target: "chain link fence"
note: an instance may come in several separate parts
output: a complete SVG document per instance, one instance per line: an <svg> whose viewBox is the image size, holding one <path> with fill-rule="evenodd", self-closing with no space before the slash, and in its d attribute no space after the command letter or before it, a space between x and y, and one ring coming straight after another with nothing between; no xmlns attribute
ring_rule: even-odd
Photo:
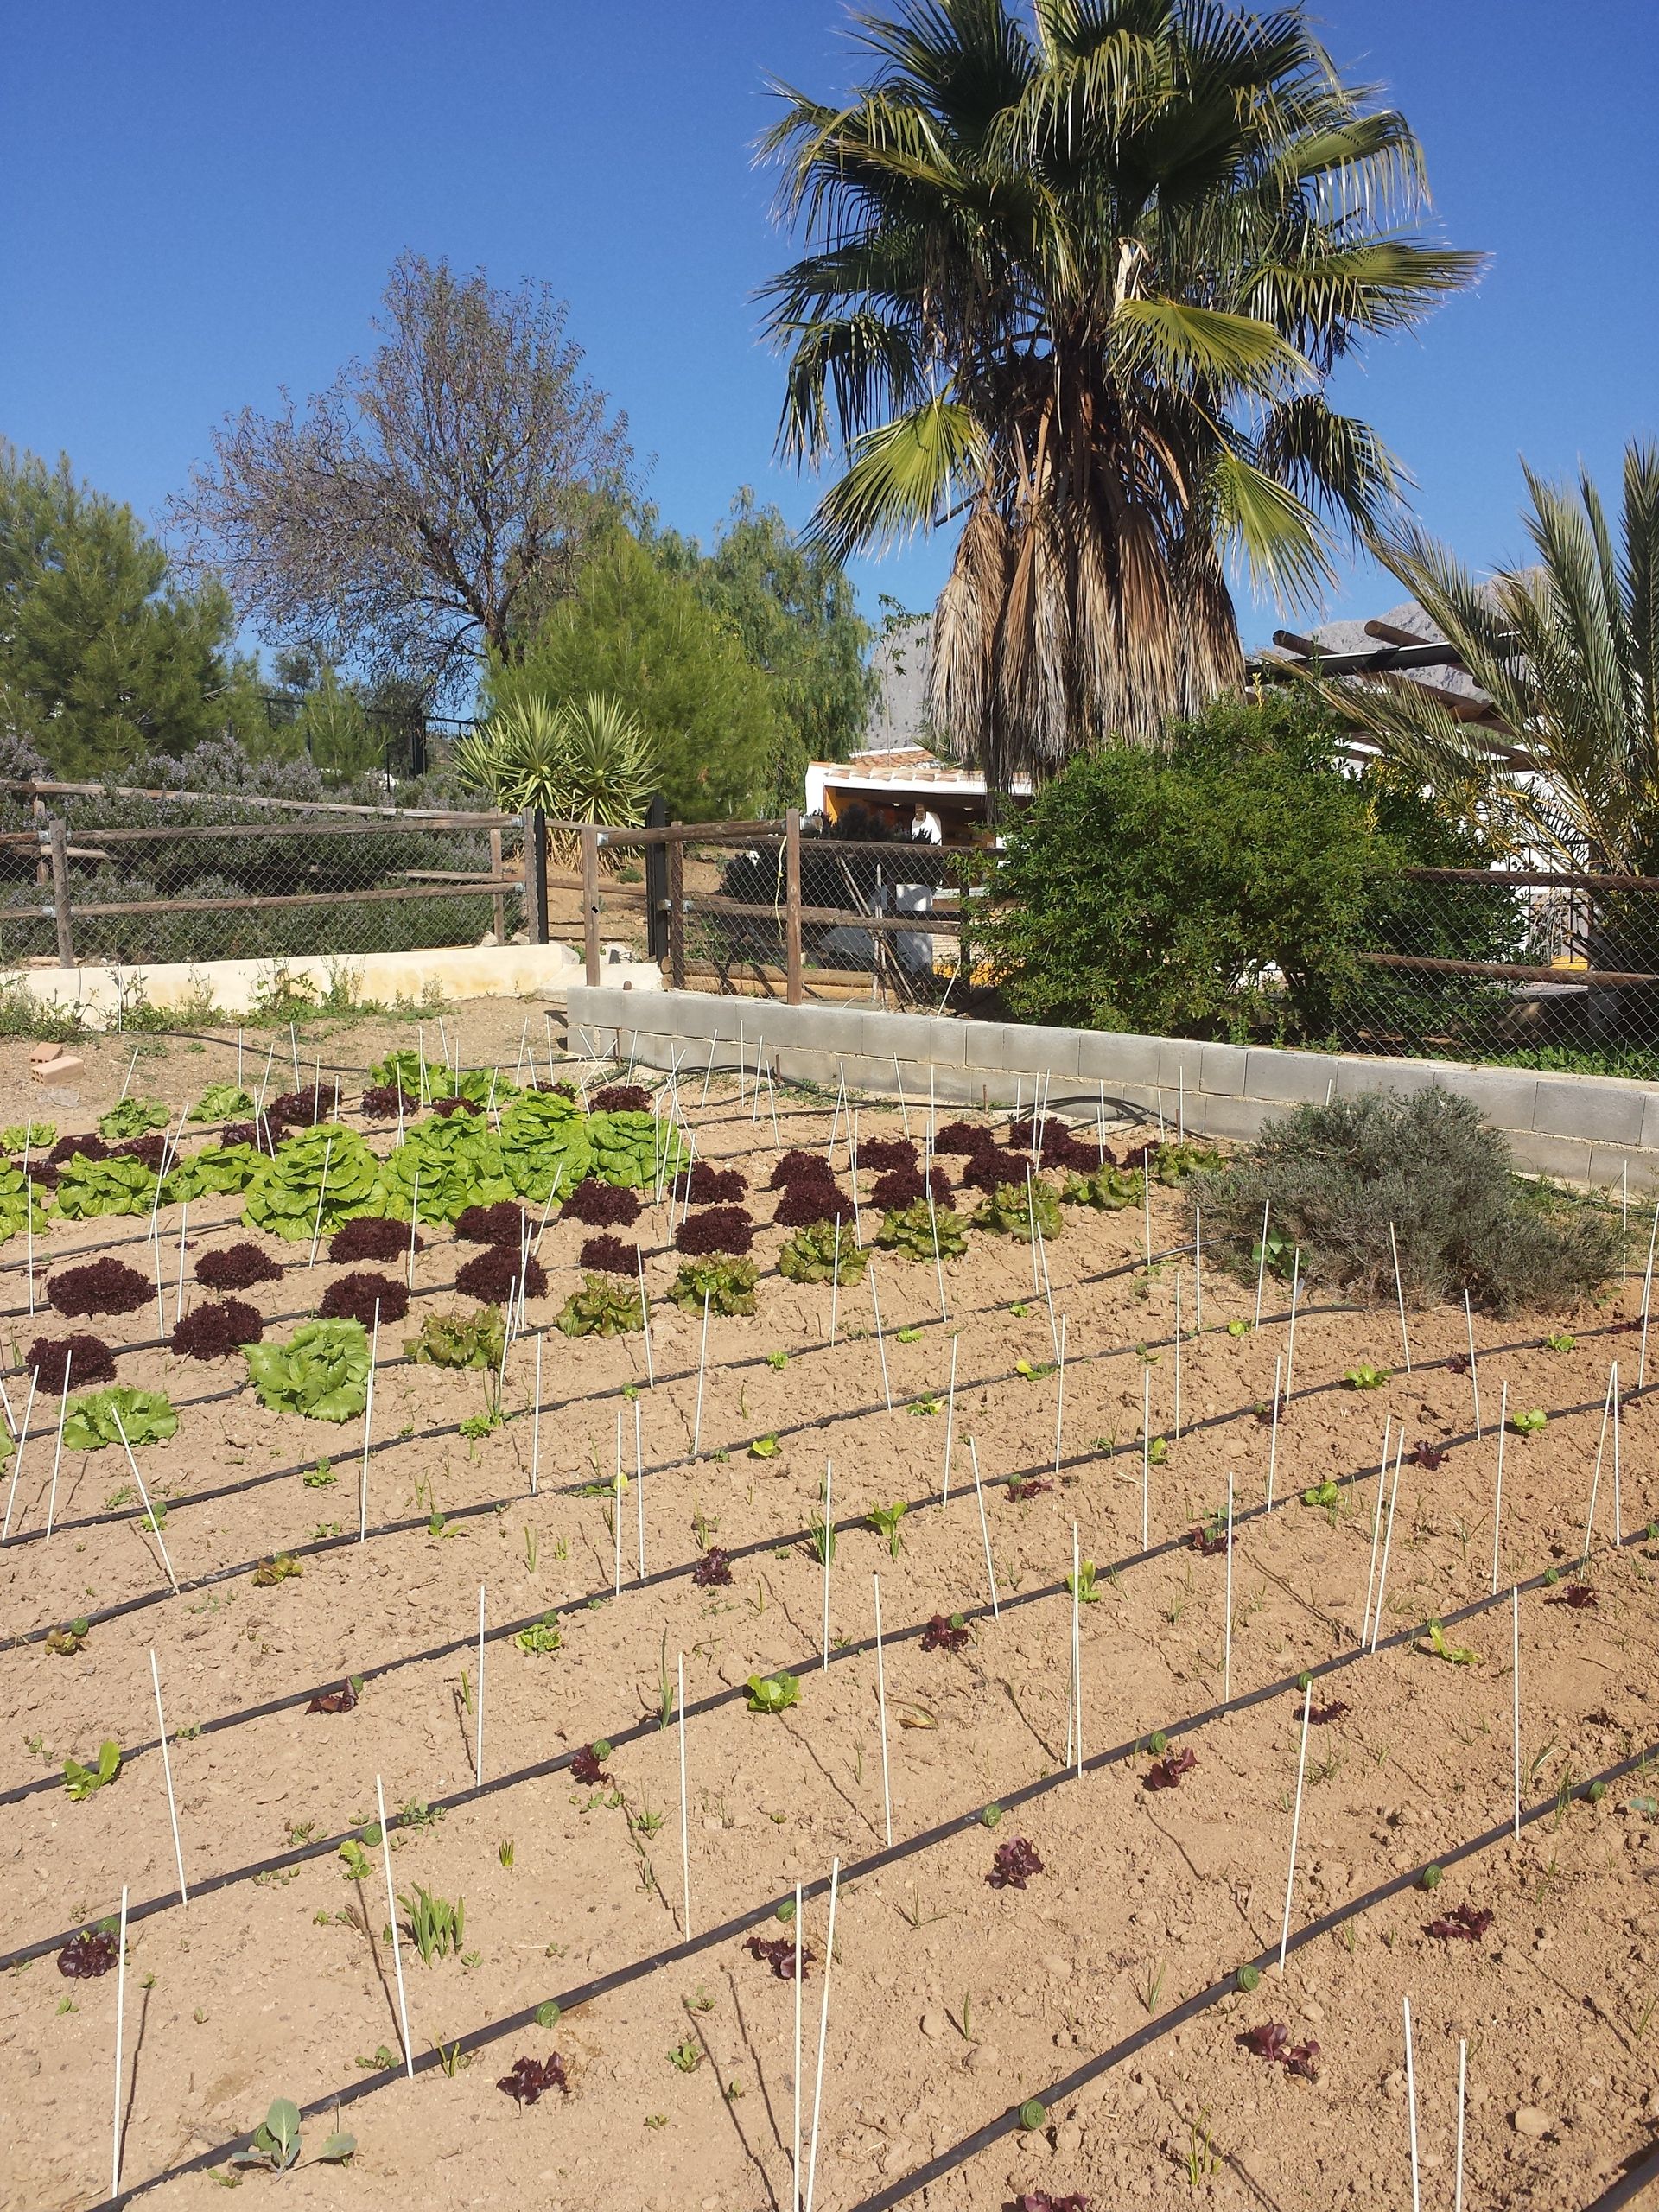
<svg viewBox="0 0 1659 2212"><path fill-rule="evenodd" d="M239 793L194 795L15 786L0 792L0 967L87 961L122 965L353 955L505 941L524 928L522 830L516 817L436 810L396 812L342 804L258 803Z"/></svg>
<svg viewBox="0 0 1659 2212"><path fill-rule="evenodd" d="M1594 878L1547 871L1412 870L1388 896L1371 945L1360 955L1361 981L1343 1007L1337 1039L1344 1049L1360 1052L1500 1062L1650 1078L1659 1077L1659 878Z"/></svg>

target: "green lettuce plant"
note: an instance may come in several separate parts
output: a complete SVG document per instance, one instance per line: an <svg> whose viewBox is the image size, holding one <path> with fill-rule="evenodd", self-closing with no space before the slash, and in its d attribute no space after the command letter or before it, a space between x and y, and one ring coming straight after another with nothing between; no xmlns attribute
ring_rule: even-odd
<svg viewBox="0 0 1659 2212"><path fill-rule="evenodd" d="M645 1328L645 1319L638 1287L621 1286L615 1279L596 1274L586 1274L582 1289L569 1295L554 1323L564 1335L574 1338L594 1334L613 1337Z"/></svg>
<svg viewBox="0 0 1659 2212"><path fill-rule="evenodd" d="M588 1118L572 1101L557 1093L527 1092L515 1099L501 1119L499 1140L503 1169L515 1194L543 1205L556 1190L566 1195L588 1173L594 1159Z"/></svg>
<svg viewBox="0 0 1659 2212"><path fill-rule="evenodd" d="M937 1254L941 1260L960 1256L967 1248L966 1227L953 1211L930 1207L925 1198L903 1209L887 1212L876 1237L879 1244L912 1262L932 1262Z"/></svg>
<svg viewBox="0 0 1659 2212"><path fill-rule="evenodd" d="M163 1180L162 1197L168 1203L194 1201L204 1195L238 1193L247 1189L270 1157L245 1141L222 1147L207 1147L181 1160Z"/></svg>
<svg viewBox="0 0 1659 2212"><path fill-rule="evenodd" d="M293 1243L310 1240L317 1232L320 1206L321 1234L327 1235L348 1220L382 1211L378 1186L379 1162L361 1135L336 1123L324 1123L293 1133L279 1143L274 1157L267 1156L248 1185L243 1219L250 1225Z"/></svg>
<svg viewBox="0 0 1659 2212"><path fill-rule="evenodd" d="M689 1163L684 1141L675 1125L646 1111L620 1110L590 1115L587 1129L593 1149L593 1173L616 1185L632 1189L655 1185L659 1172L670 1179Z"/></svg>
<svg viewBox="0 0 1659 2212"><path fill-rule="evenodd" d="M41 1188L20 1169L9 1164L0 1166L0 1243L28 1230L31 1211L35 1234L43 1233L48 1226L48 1212L41 1201Z"/></svg>
<svg viewBox="0 0 1659 2212"><path fill-rule="evenodd" d="M1067 1205L1086 1205L1099 1211L1117 1211L1142 1202L1142 1179L1130 1171L1104 1164L1086 1175L1068 1177L1061 1195Z"/></svg>
<svg viewBox="0 0 1659 2212"><path fill-rule="evenodd" d="M396 1086L418 1102L460 1097L480 1105L503 1106L518 1096L517 1088L509 1079L484 1068L454 1071L443 1063L423 1062L417 1052L407 1047L391 1052L369 1070L372 1083Z"/></svg>
<svg viewBox="0 0 1659 2212"><path fill-rule="evenodd" d="M860 1282L868 1266L868 1254L858 1245L853 1223L825 1220L794 1232L786 1241L779 1255L779 1273L787 1280L801 1283L826 1283L837 1274L843 1285Z"/></svg>
<svg viewBox="0 0 1659 2212"><path fill-rule="evenodd" d="M152 1208L158 1178L138 1159L125 1156L94 1161L78 1153L60 1166L56 1194L56 1211L66 1218L76 1219L127 1215L148 1215Z"/></svg>
<svg viewBox="0 0 1659 2212"><path fill-rule="evenodd" d="M99 1118L99 1132L107 1143L125 1141L170 1126L172 1117L169 1109L160 1102L125 1097Z"/></svg>
<svg viewBox="0 0 1659 2212"><path fill-rule="evenodd" d="M178 1432L178 1417L166 1394L120 1386L112 1386L71 1402L65 1414L62 1433L65 1445L73 1450L93 1451L119 1444L122 1432L132 1448L169 1440Z"/></svg>
<svg viewBox="0 0 1659 2212"><path fill-rule="evenodd" d="M453 1223L467 1205L486 1205L514 1198L514 1190L505 1172L500 1142L483 1118L455 1114L447 1117L435 1116L415 1124L385 1160L382 1170L383 1211L395 1219L409 1220L418 1188L419 1216L423 1223Z"/></svg>
<svg viewBox="0 0 1659 2212"><path fill-rule="evenodd" d="M753 1675L747 1678L748 1708L751 1712L775 1715L799 1704L799 1678L786 1672L780 1671L771 1676Z"/></svg>
<svg viewBox="0 0 1659 2212"><path fill-rule="evenodd" d="M253 1113L255 1102L249 1093L234 1084L220 1083L207 1085L190 1110L188 1119L194 1122L210 1122L245 1119Z"/></svg>
<svg viewBox="0 0 1659 2212"><path fill-rule="evenodd" d="M710 1314L725 1317L753 1315L755 1310L756 1263L747 1259L695 1258L687 1261L680 1268L668 1295L683 1310L701 1316L706 1294Z"/></svg>
<svg viewBox="0 0 1659 2212"><path fill-rule="evenodd" d="M51 1147L55 1142L58 1125L49 1121L31 1122L10 1125L0 1131L0 1152L18 1153L25 1149L41 1150Z"/></svg>
<svg viewBox="0 0 1659 2212"><path fill-rule="evenodd" d="M244 1348L251 1378L261 1402L268 1409L289 1411L337 1423L350 1420L365 1411L371 1357L367 1333L359 1321L316 1319L302 1324L286 1344L269 1342Z"/></svg>
<svg viewBox="0 0 1659 2212"><path fill-rule="evenodd" d="M505 1322L500 1308L488 1305L468 1315L457 1312L426 1313L418 1335L404 1340L404 1354L415 1363L464 1370L499 1370L505 1335Z"/></svg>
<svg viewBox="0 0 1659 2212"><path fill-rule="evenodd" d="M71 1758L67 1758L64 1764L65 1787L72 1802L82 1802L114 1780L121 1769L122 1757L118 1743L111 1739L105 1739L100 1744L95 1764L89 1767Z"/></svg>
<svg viewBox="0 0 1659 2212"><path fill-rule="evenodd" d="M1030 1242L1033 1220L1046 1240L1059 1236L1062 1225L1059 1205L1050 1185L1034 1178L1029 1182L1000 1184L973 1216L974 1226Z"/></svg>

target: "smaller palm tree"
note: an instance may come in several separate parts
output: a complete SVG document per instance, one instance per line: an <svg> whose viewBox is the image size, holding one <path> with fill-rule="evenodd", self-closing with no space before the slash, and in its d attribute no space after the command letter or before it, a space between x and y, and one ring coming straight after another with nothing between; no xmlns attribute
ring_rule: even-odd
<svg viewBox="0 0 1659 2212"><path fill-rule="evenodd" d="M639 720L612 694L591 694L556 702L535 696L515 698L462 741L454 757L454 771L463 785L486 793L505 812L537 808L553 821L624 828L639 823L657 782L658 766L650 737Z"/></svg>
<svg viewBox="0 0 1659 2212"><path fill-rule="evenodd" d="M1319 680L1324 696L1379 747L1386 772L1433 793L1447 810L1483 821L1497 848L1532 853L1560 868L1611 875L1659 869L1659 448L1638 441L1626 451L1618 545L1594 482L1583 475L1575 492L1524 470L1531 505L1522 518L1538 560L1526 568L1499 568L1489 583L1478 583L1447 550L1413 527L1379 542L1376 552L1454 647L1514 742L1455 717L1440 696L1405 677L1379 683Z"/></svg>

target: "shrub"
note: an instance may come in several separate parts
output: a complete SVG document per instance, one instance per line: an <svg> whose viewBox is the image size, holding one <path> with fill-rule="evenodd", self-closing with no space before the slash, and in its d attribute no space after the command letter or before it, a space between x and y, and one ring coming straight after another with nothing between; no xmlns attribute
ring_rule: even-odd
<svg viewBox="0 0 1659 2212"><path fill-rule="evenodd" d="M685 1217L678 1227L674 1239L677 1249L689 1255L698 1255L717 1253L745 1254L753 1247L753 1224L748 1212L741 1206L717 1206Z"/></svg>
<svg viewBox="0 0 1659 2212"><path fill-rule="evenodd" d="M755 1309L755 1288L759 1273L753 1262L741 1258L729 1261L693 1260L682 1267L668 1294L672 1301L686 1312L701 1316L706 1294L709 1313L727 1317L752 1315Z"/></svg>
<svg viewBox="0 0 1659 2212"><path fill-rule="evenodd" d="M218 1291L240 1291L262 1282L281 1280L284 1271L281 1264L253 1243L245 1241L222 1249L206 1252L198 1259L194 1269L195 1280L205 1287ZM377 1224L360 1223L351 1225L359 1229Z"/></svg>
<svg viewBox="0 0 1659 2212"><path fill-rule="evenodd" d="M1397 874L1402 850L1376 829L1370 793L1334 767L1329 741L1294 727L1300 709L1276 702L1263 709L1222 706L1202 724L1175 728L1165 751L1116 744L1080 754L1042 789L1012 832L995 877L995 906L979 935L1009 1008L1028 1020L1153 1034L1215 1034L1252 1021L1323 1036L1362 975L1357 960L1377 889Z"/></svg>
<svg viewBox="0 0 1659 2212"><path fill-rule="evenodd" d="M137 1270L108 1256L96 1262L67 1268L50 1277L47 1295L51 1306L67 1318L135 1312L147 1304L152 1294L152 1285Z"/></svg>
<svg viewBox="0 0 1659 2212"><path fill-rule="evenodd" d="M523 1209L515 1200L504 1200L486 1205L469 1205L462 1209L454 1224L456 1236L462 1240L478 1244L520 1246L525 1217Z"/></svg>
<svg viewBox="0 0 1659 2212"><path fill-rule="evenodd" d="M590 1176L577 1184L562 1205L561 1216L594 1228L629 1226L639 1219L642 1206L634 1192Z"/></svg>
<svg viewBox="0 0 1659 2212"><path fill-rule="evenodd" d="M601 1235L586 1240L581 1249L577 1263L584 1269L621 1275L637 1281L639 1273L639 1246L625 1243L614 1236Z"/></svg>
<svg viewBox="0 0 1659 2212"><path fill-rule="evenodd" d="M697 1206L741 1203L748 1190L747 1179L741 1171L734 1168L721 1170L701 1160L695 1162L689 1173L676 1177L672 1192L675 1198Z"/></svg>
<svg viewBox="0 0 1659 2212"><path fill-rule="evenodd" d="M539 1298L546 1294L548 1281L543 1264L532 1255L522 1261L519 1249L498 1245L487 1247L458 1269L454 1287L464 1295L478 1299L482 1303L504 1305L518 1296L522 1264L525 1296Z"/></svg>
<svg viewBox="0 0 1659 2212"><path fill-rule="evenodd" d="M594 1112L612 1113L645 1113L651 1110L650 1092L642 1085L620 1083L599 1088L590 1096L590 1108Z"/></svg>
<svg viewBox="0 0 1659 2212"><path fill-rule="evenodd" d="M175 1326L169 1343L175 1354L205 1361L225 1357L248 1344L259 1342L263 1335L264 1319L256 1308L245 1300L232 1298L201 1306L182 1319Z"/></svg>
<svg viewBox="0 0 1659 2212"><path fill-rule="evenodd" d="M365 1261L392 1262L406 1259L411 1240L406 1225L384 1217L365 1216L345 1223L332 1236L327 1249L329 1261L340 1264ZM424 1240L416 1235L415 1249L424 1249Z"/></svg>
<svg viewBox="0 0 1659 2212"><path fill-rule="evenodd" d="M327 1288L317 1309L322 1319L355 1320L372 1329L378 1313L382 1323L401 1322L408 1312L410 1294L404 1279L362 1270L339 1278Z"/></svg>
<svg viewBox="0 0 1659 2212"><path fill-rule="evenodd" d="M1271 1238L1287 1253L1300 1247L1303 1281L1381 1302L1395 1296L1389 1224L1395 1232L1404 1294L1415 1305L1469 1295L1495 1313L1522 1307L1560 1308L1593 1290L1619 1263L1618 1223L1590 1203L1516 1177L1502 1134L1484 1126L1474 1104L1436 1085L1408 1099L1380 1092L1299 1109L1274 1123L1227 1170L1205 1179L1201 1195L1205 1250L1253 1281L1264 1204L1271 1207Z"/></svg>
<svg viewBox="0 0 1659 2212"><path fill-rule="evenodd" d="M113 1351L105 1341L90 1334L74 1333L63 1339L36 1338L29 1349L24 1365L35 1375L37 1389L50 1395L61 1395L68 1383L93 1384L114 1380L116 1370Z"/></svg>
<svg viewBox="0 0 1659 2212"><path fill-rule="evenodd" d="M851 1198L845 1194L826 1170L817 1177L798 1179L784 1190L772 1216L774 1224L787 1228L805 1228L821 1222L840 1218L851 1221L855 1211Z"/></svg>

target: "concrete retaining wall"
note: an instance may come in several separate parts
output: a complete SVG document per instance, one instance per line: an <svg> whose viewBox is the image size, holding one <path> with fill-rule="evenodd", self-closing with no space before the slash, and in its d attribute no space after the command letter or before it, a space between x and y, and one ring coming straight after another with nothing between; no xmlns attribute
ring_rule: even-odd
<svg viewBox="0 0 1659 2212"><path fill-rule="evenodd" d="M1437 1083L1472 1100L1487 1121L1507 1135L1520 1167L1566 1180L1618 1187L1627 1168L1631 1190L1659 1189L1659 1084L1439 1061L1380 1058L931 1017L847 1007L799 1006L672 991L644 998L630 989L572 984L567 994L570 1044L630 1052L637 1032L639 1056L650 1065L705 1067L712 1041L716 1068L736 1067L740 1030L747 1065L760 1046L776 1077L833 1086L842 1069L849 1086L891 1096L901 1077L906 1094L955 1103L1012 1104L1020 1084L1029 1100L1034 1076L1051 1077L1050 1103L1058 1110L1092 1110L1103 1089L1109 1106L1161 1111L1173 1121L1179 1094L1189 1132L1243 1140L1290 1105L1382 1089L1408 1094Z"/></svg>

